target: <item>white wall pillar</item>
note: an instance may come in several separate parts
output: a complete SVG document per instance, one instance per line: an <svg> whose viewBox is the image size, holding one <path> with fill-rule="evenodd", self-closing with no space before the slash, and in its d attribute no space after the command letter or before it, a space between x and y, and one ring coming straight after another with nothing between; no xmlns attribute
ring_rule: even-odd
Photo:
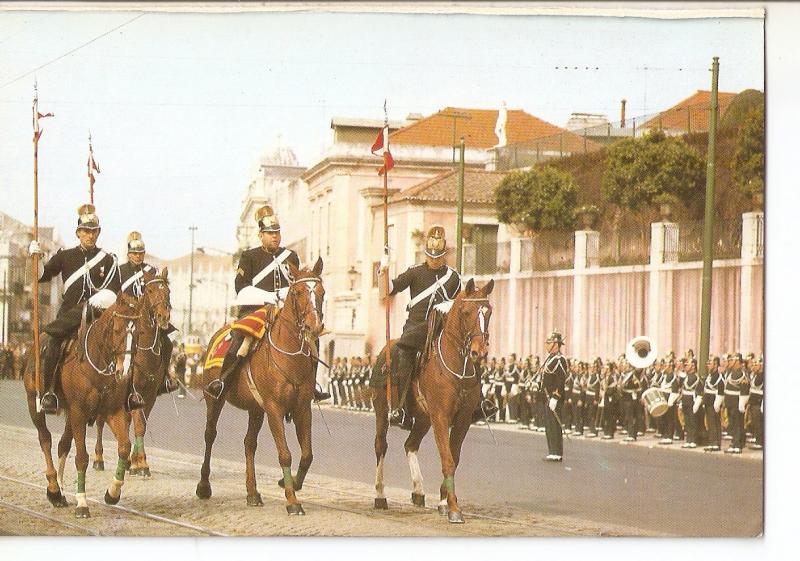
<svg viewBox="0 0 800 561"><path fill-rule="evenodd" d="M667 222L651 223L650 265L647 319L647 336L653 338L659 349L665 353L672 348L673 308L672 296L673 292L673 273L669 265L677 261L677 253L679 234L679 229L677 223Z"/></svg>
<svg viewBox="0 0 800 561"><path fill-rule="evenodd" d="M522 238L513 238L509 241L510 247L510 259L508 297L508 302L512 303L517 302L517 280L520 274L521 262L521 250ZM511 343L513 349L522 349L521 341L517 341L517 308L513 304L507 307L508 317L501 320L508 330L507 336L503 338ZM521 326L524 330L525 326Z"/></svg>
<svg viewBox="0 0 800 561"><path fill-rule="evenodd" d="M588 277L586 273L587 269L599 268L599 232L590 230L575 231L573 293L572 318L572 328L570 346L570 352L573 356L584 357L589 347L587 323L587 311Z"/></svg>
<svg viewBox="0 0 800 561"><path fill-rule="evenodd" d="M740 320L739 343L738 348L745 352L758 352L763 351L763 324L762 326L764 296L763 287L764 221L764 212L749 212L742 215L742 239L741 256L742 264L740 280Z"/></svg>

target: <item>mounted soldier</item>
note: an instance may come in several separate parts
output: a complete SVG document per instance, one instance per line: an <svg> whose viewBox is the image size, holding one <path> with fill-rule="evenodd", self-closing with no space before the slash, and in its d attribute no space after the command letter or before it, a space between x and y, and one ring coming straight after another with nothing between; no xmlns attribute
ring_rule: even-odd
<svg viewBox="0 0 800 561"><path fill-rule="evenodd" d="M59 407L56 391L58 370L64 344L75 337L84 318L88 322L100 316L99 311L106 308L115 302L117 293L120 289L120 280L116 256L101 249L96 245L101 229L94 205L86 204L78 208L79 217L76 230L79 245L65 250L60 249L45 264L39 282L47 282L60 274L63 282L63 297L56 319L44 328L47 338L44 345L43 368L46 390L41 399L41 410L48 414L55 414ZM143 398L130 386L128 404L131 409L142 408ZM44 253L35 239L29 246L30 255Z"/></svg>
<svg viewBox="0 0 800 561"><path fill-rule="evenodd" d="M381 258L378 284L381 298L393 296L409 288L411 299L407 306L408 316L401 337L396 341L395 348L391 363L398 390L398 405L390 414L390 424L400 426L406 430L411 430L411 421L406 406L406 393L411 379L416 368L417 354L422 352L428 336L428 318L434 308L443 311L449 310L449 305L461 290L460 274L446 264L446 251L447 247L444 226L436 225L428 230L425 248L425 262L411 267L394 279L389 281L389 293L385 294L386 286L383 277L388 274L388 258L385 254ZM376 360L376 368L383 367Z"/></svg>
<svg viewBox="0 0 800 561"><path fill-rule="evenodd" d="M158 269L144 261L146 250L144 241L140 232L132 230L127 237L127 262L119 266L120 286L121 291L138 299L143 296L145 284L144 277L145 273L156 275L159 273ZM171 323L166 331L160 331L160 354L163 358L162 367L165 371L165 386L159 390L162 394L164 390L171 392L178 388L178 383L170 377L168 371L173 349L173 340L178 331Z"/></svg>
<svg viewBox="0 0 800 561"><path fill-rule="evenodd" d="M258 224L261 246L244 251L241 256L235 276L236 303L240 306L239 320L246 318L261 308L265 308L265 320L267 330L277 310L280 302L285 298L292 280L290 266L300 269L299 257L295 251L281 246L281 231L278 217L270 206L264 205L256 211L255 219ZM223 360L220 377L209 382L204 391L213 399L220 399L224 390L226 381L240 366L247 353L242 347L247 331L233 328L231 332L231 342ZM318 401L328 399L331 395L316 388L313 398ZM314 360L314 373L318 363Z"/></svg>

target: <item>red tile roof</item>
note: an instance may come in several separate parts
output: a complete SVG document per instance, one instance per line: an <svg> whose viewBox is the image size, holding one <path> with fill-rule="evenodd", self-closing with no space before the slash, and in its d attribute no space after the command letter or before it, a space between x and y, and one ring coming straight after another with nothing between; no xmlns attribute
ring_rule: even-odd
<svg viewBox="0 0 800 561"><path fill-rule="evenodd" d="M646 128L659 128L689 132L703 132L708 130L709 123L711 92L699 89L696 93L649 120L642 126ZM718 92L719 117L723 116L737 93Z"/></svg>
<svg viewBox="0 0 800 561"><path fill-rule="evenodd" d="M453 146L454 136L457 143L460 137L464 136L467 148L493 148L499 142L495 132L499 110L469 109L448 107L432 115L390 134L390 144L445 146ZM555 125L551 124L521 110L507 110L506 136L508 145L546 137L556 137L563 133L568 142L573 141L579 137ZM469 118L455 118L448 115L463 115ZM584 140L580 139L581 151Z"/></svg>
<svg viewBox="0 0 800 561"><path fill-rule="evenodd" d="M407 200L443 202L456 202L458 181L457 169L443 173L414 186L408 188L395 194L391 198L392 202ZM507 173L481 170L465 169L464 178L464 201L471 203L493 203L495 188Z"/></svg>

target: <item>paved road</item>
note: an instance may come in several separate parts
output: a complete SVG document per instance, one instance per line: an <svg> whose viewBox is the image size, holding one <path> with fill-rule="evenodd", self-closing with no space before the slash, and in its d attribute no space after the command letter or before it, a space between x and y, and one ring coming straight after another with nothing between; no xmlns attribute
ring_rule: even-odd
<svg viewBox="0 0 800 561"><path fill-rule="evenodd" d="M540 461L546 450L544 435L511 430L495 430L497 446L486 428L473 428L467 437L456 481L460 499L466 504L502 509L504 505L550 516L568 516L596 522L635 527L652 532L689 536L756 536L763 531L763 463L760 457L709 455L700 452L642 446L624 446L616 442L577 439L565 440L565 461L559 465ZM310 472L369 483L374 479L374 416L325 407L324 414L331 431L329 436L316 409L314 415L314 463ZM171 397L160 397L152 413L145 443L183 453L203 455L204 404L191 399L177 400L178 418ZM227 405L220 418L214 457L242 461L247 419L246 414ZM31 427L19 382L1 381L0 386L0 423ZM403 431L390 430L390 448L386 469L386 485L410 488L407 464L402 453ZM437 498L441 477L438 455L431 433L423 443L419 457L430 502ZM271 467L278 465L274 444L266 424L260 435L257 463ZM54 430L60 430L63 420L50 417ZM290 441L296 463L299 453L296 443ZM107 440L106 449L113 447L113 440Z"/></svg>

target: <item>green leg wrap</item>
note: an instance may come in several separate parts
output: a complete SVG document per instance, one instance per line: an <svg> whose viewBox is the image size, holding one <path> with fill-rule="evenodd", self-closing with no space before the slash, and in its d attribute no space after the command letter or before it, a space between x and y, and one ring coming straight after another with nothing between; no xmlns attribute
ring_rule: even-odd
<svg viewBox="0 0 800 561"><path fill-rule="evenodd" d="M450 493L454 493L454 478L455 477L451 476L445 478L443 484L446 490Z"/></svg>
<svg viewBox="0 0 800 561"><path fill-rule="evenodd" d="M304 468L300 467L298 469L297 475L294 481L294 487L298 487L302 486L308 470L308 468Z"/></svg>
<svg viewBox="0 0 800 561"><path fill-rule="evenodd" d="M130 463L126 460L121 458L118 461L117 467L115 473L115 477L119 482L124 480L125 473Z"/></svg>
<svg viewBox="0 0 800 561"><path fill-rule="evenodd" d="M284 483L284 489L294 489L293 476L292 478L291 467L284 467L282 468Z"/></svg>
<svg viewBox="0 0 800 561"><path fill-rule="evenodd" d="M142 450L144 446L143 437L139 436L136 436L134 440L133 448L133 452L134 454L138 454Z"/></svg>
<svg viewBox="0 0 800 561"><path fill-rule="evenodd" d="M85 472L77 472L77 480L76 485L77 489L76 493L85 493L85 480L86 476Z"/></svg>

